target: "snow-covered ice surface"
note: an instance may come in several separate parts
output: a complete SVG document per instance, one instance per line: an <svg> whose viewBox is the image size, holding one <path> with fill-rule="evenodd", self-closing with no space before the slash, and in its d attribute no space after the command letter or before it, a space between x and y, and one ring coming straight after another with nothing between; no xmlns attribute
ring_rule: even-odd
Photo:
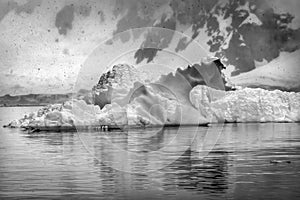
<svg viewBox="0 0 300 200"><path fill-rule="evenodd" d="M205 116L213 122L219 122L223 121L230 122L300 122L300 93L290 92L285 92L278 90L271 91L258 88L246 88L234 91L229 91L225 92L216 90L205 86L195 86L190 94L190 99L194 106L198 108L201 112L205 113Z"/></svg>
<svg viewBox="0 0 300 200"><path fill-rule="evenodd" d="M285 52L281 52L279 57L273 60L267 64L259 67L249 72L243 73L237 76L231 77L230 80L234 85L244 87L257 87L269 89L280 89L288 91L295 91L300 92L300 69L299 65L300 61L300 49L291 53Z"/></svg>

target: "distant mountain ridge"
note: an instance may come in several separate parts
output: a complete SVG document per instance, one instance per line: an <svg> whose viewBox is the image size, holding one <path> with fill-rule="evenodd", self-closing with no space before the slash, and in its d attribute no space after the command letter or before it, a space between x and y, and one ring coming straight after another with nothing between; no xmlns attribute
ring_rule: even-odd
<svg viewBox="0 0 300 200"><path fill-rule="evenodd" d="M32 94L20 95L12 96L8 94L3 96L0 96L0 106L3 107L24 106L42 106L50 104L60 104L69 100L73 98L85 100L87 103L91 103L91 98L90 91L86 90L81 90L77 93L56 94Z"/></svg>

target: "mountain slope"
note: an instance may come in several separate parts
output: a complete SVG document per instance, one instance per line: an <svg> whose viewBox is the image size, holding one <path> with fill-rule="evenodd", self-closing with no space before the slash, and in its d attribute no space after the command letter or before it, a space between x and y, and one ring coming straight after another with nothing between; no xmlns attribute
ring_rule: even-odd
<svg viewBox="0 0 300 200"><path fill-rule="evenodd" d="M300 65L299 67L300 59L300 49L292 53L286 53L282 52L279 57L273 60L269 63L263 66L257 68L249 72L241 74L230 79L232 83L238 86L247 87L261 88L274 89L279 89L285 91L295 91L300 92Z"/></svg>

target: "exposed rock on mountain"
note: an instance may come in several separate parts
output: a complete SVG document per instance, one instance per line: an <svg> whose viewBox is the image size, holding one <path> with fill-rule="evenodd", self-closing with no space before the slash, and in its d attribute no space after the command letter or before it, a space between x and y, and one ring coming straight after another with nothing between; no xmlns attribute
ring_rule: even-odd
<svg viewBox="0 0 300 200"><path fill-rule="evenodd" d="M0 95L11 94L45 93L51 90L51 93L69 93L84 62L94 49L101 44L108 38L116 38L113 43L122 46L126 46L136 42L136 47L131 59L132 64L156 61L162 55L164 50L169 50L175 53L182 53L193 51L193 43L198 43L207 54L221 58L225 61L229 77L233 77L245 74L244 79L248 73L260 68L259 72L264 72L264 65L271 62L280 57L283 53L292 54L299 49L300 33L300 17L299 12L300 4L298 0L286 0L282 1L266 0L134 0L127 1L119 0L105 0L101 1L79 0L56 1L50 0L28 0L24 1L8 0L0 0L0 65L2 73L0 75ZM249 84L253 87L269 88L271 82L269 78L265 84L262 78L257 84L250 73L253 84ZM86 89L90 89L95 83L95 79L86 79ZM151 27L143 32L137 31L133 33L127 30L138 29L145 27ZM17 83L9 81L12 79L17 80L22 87L15 87ZM282 67L287 71L293 73L294 68ZM293 91L293 87L286 86L281 88ZM272 65L275 71L277 65ZM266 67L266 74L270 67ZM182 33L181 37L177 36Z"/></svg>
<svg viewBox="0 0 300 200"><path fill-rule="evenodd" d="M117 25L117 29L113 34L117 34L127 29L142 27L144 25L165 28L176 31L177 30L185 30L190 38L186 37L181 38L177 44L176 51L183 51L191 44L192 40L196 40L207 45L211 54L218 57L224 57L227 61L226 63L234 66L233 76L256 69L256 62L271 61L279 56L281 52L293 52L300 47L299 27L296 28L291 26L296 16L288 12L278 13L272 1L266 0L257 1L253 0L231 0L227 1L219 0L191 0L187 1L175 0L170 1L163 1L157 4L145 1L136 1L136 5L128 6L117 4L117 8L123 11L128 10L130 14L124 15ZM136 62L139 63L143 61L150 62L157 56L158 52L171 46L172 38L175 34L164 34L162 30L152 29L135 54ZM162 6L166 6L166 12L157 19L152 19L153 10ZM138 5L145 8L140 15L132 15ZM291 5L291 0L286 3ZM186 30L191 28L191 32ZM126 42L130 39L121 41ZM132 23L134 21L139 23ZM132 37L139 37L139 35Z"/></svg>

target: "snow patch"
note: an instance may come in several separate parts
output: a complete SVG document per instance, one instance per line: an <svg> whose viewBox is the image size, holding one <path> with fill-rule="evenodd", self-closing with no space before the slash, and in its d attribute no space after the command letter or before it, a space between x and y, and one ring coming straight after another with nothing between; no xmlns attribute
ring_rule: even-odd
<svg viewBox="0 0 300 200"><path fill-rule="evenodd" d="M248 86L254 87L273 88L277 88L287 90L295 90L300 91L300 80L299 82L300 72L299 64L300 62L300 50L291 53L285 52L281 52L279 57L273 60L267 64L263 66L257 68L249 72L243 73L237 76L231 77L230 80L233 84L244 87L250 87Z"/></svg>

